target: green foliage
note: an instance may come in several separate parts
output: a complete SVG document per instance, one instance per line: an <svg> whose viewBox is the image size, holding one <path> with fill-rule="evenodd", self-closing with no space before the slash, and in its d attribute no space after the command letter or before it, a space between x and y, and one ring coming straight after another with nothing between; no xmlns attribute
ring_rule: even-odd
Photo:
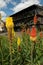
<svg viewBox="0 0 43 65"><path fill-rule="evenodd" d="M14 38L13 43L12 43L12 51L10 55L10 50L9 49L10 49L10 44L7 37L6 36L0 36L0 65L10 65L10 58L12 56L12 61L11 61L12 62L12 65L41 65L42 64L43 65L43 38L41 38L39 36L37 38L38 41L36 43L34 43L32 41L30 41L29 35L24 34L21 39L21 45L20 46L21 51L18 51L17 38ZM32 48L33 48L33 51L32 51ZM31 54L31 51L32 51L32 54ZM35 45L33 46L33 44ZM32 46L33 46L33 47ZM33 48L34 47L34 48ZM32 56L31 55L32 55ZM31 58L32 57L32 58ZM31 61L32 60L32 61Z"/></svg>

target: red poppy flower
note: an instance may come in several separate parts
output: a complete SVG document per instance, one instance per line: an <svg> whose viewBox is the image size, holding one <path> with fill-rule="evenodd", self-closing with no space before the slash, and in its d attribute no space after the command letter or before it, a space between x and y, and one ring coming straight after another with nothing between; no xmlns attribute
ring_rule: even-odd
<svg viewBox="0 0 43 65"><path fill-rule="evenodd" d="M34 19L34 24L38 23L37 22L37 16L35 14Z"/></svg>
<svg viewBox="0 0 43 65"><path fill-rule="evenodd" d="M37 31L35 26L32 26L31 33L30 31L30 36L35 37L36 37L37 34L36 33Z"/></svg>
<svg viewBox="0 0 43 65"><path fill-rule="evenodd" d="M35 27L36 26L32 26L32 28L30 34L30 40L35 41L36 41L37 36L35 35L37 35L37 31Z"/></svg>

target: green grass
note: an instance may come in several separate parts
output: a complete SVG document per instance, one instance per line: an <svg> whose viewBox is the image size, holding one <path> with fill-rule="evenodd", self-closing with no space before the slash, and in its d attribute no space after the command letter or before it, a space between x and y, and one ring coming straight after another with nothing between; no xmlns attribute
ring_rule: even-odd
<svg viewBox="0 0 43 65"><path fill-rule="evenodd" d="M38 42L36 42L36 44L35 44L35 48L33 49L33 55L32 58L31 58L31 51L32 51L32 49L33 48L32 45L33 45L33 42L32 41L31 42L29 37L30 36L25 34L21 39L22 39L20 46L21 51L18 51L17 38L14 38L13 42L11 47L13 47L11 48L12 50L10 51L10 42L8 40L7 36L0 36L0 65L32 65L33 64L33 65L41 65L43 63L43 38L41 39L39 36L37 40L38 40ZM11 52L11 55L10 52ZM9 61L12 60L12 61ZM31 59L33 59L31 60ZM11 64L12 63L12 64Z"/></svg>

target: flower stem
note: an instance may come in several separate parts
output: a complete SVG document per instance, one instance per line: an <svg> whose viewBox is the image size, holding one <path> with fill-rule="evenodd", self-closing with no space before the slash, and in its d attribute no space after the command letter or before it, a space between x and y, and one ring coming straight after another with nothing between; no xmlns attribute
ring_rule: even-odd
<svg viewBox="0 0 43 65"><path fill-rule="evenodd" d="M10 65L12 65L12 28L10 28L8 33L10 34L8 34L9 38L9 42L10 48L9 47L10 57Z"/></svg>
<svg viewBox="0 0 43 65"><path fill-rule="evenodd" d="M31 45L31 65L33 65L33 57L34 45L34 41Z"/></svg>

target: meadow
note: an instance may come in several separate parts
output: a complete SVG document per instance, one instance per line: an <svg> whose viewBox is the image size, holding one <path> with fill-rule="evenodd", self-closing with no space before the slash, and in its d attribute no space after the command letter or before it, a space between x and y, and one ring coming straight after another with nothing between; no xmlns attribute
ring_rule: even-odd
<svg viewBox="0 0 43 65"><path fill-rule="evenodd" d="M18 42L20 43L18 45L17 41L17 37L14 37L13 41L12 42L12 43L9 42L8 37L3 35L4 36L0 36L0 65L43 65L43 37L41 38L39 34L38 34L36 42L34 42L30 40L30 36L28 34L24 33L22 37L20 38Z"/></svg>

